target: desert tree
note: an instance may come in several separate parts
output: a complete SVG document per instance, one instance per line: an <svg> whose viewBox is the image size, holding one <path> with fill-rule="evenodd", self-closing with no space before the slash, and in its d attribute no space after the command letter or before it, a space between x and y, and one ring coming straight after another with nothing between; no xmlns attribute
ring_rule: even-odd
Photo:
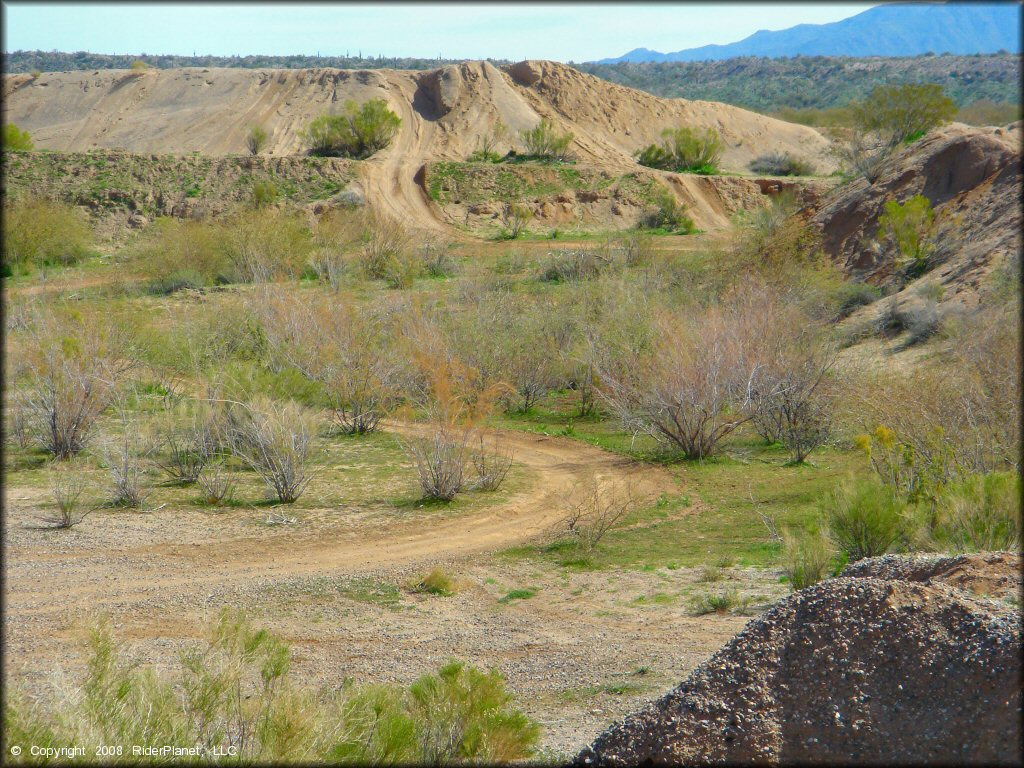
<svg viewBox="0 0 1024 768"><path fill-rule="evenodd" d="M520 136L528 156L555 161L565 161L569 159L569 148L574 138L572 133L568 132L562 133L557 129L552 121L547 118L543 118L534 128L520 132Z"/></svg>
<svg viewBox="0 0 1024 768"><path fill-rule="evenodd" d="M248 152L253 156L259 155L268 142L268 134L262 126L254 125L249 128L245 141Z"/></svg>

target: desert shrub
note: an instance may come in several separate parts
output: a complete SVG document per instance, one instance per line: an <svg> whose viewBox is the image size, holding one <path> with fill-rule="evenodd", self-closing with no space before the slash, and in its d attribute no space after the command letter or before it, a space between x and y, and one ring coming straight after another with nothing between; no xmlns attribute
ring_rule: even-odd
<svg viewBox="0 0 1024 768"><path fill-rule="evenodd" d="M172 680L152 669L129 663L104 619L90 627L86 672L79 683L54 690L40 706L31 706L22 690L4 700L5 735L14 742L44 746L83 745L91 755L100 744L186 744L233 755L239 762L267 764L324 762L366 764L436 764L459 762L503 762L528 758L538 741L539 727L515 709L498 671L486 673L451 661L434 674L423 675L410 687L348 684L337 692L318 692L292 682L290 647L271 633L254 628L242 613L225 609L210 627L206 643L183 652L180 676Z"/></svg>
<svg viewBox="0 0 1024 768"><path fill-rule="evenodd" d="M741 605L737 589L727 589L715 594L708 594L697 596L691 600L690 613L697 616L711 614L709 613L726 614Z"/></svg>
<svg viewBox="0 0 1024 768"><path fill-rule="evenodd" d="M496 163L501 161L502 155L497 151L497 147L508 139L508 129L499 119L491 128L478 138L476 148L468 158L468 162L481 162Z"/></svg>
<svg viewBox="0 0 1024 768"><path fill-rule="evenodd" d="M855 128L849 131L843 141L836 142L831 149L846 173L853 177L864 177L869 184L874 184L888 168L893 154L900 144L894 136Z"/></svg>
<svg viewBox="0 0 1024 768"><path fill-rule="evenodd" d="M942 328L942 316L937 303L932 299L910 305L899 305L895 313L893 323L894 329L898 332L906 331L905 346L911 346L922 343L940 332Z"/></svg>
<svg viewBox="0 0 1024 768"><path fill-rule="evenodd" d="M860 307L871 304L881 298L882 292L878 287L867 283L857 282L845 282L839 289L836 297L838 304L837 314L839 319L847 317Z"/></svg>
<svg viewBox="0 0 1024 768"><path fill-rule="evenodd" d="M605 246L596 248L565 248L550 252L540 270L540 280L547 282L566 282L593 278L610 269L620 269L625 266L624 253Z"/></svg>
<svg viewBox="0 0 1024 768"><path fill-rule="evenodd" d="M465 482L465 467L469 453L468 445L470 434L465 430L453 430L442 426L434 429L430 437L411 441L408 445L408 451L412 456L416 469L423 498L449 502L462 490Z"/></svg>
<svg viewBox="0 0 1024 768"><path fill-rule="evenodd" d="M25 409L31 429L42 448L58 459L65 459L77 454L84 448L99 416L110 402L120 381L132 364L132 354L124 334L102 318L72 312L65 316L50 312L37 316L28 332L30 347L24 356L25 387L20 391L20 403ZM68 333L68 328L73 322L82 328L77 334Z"/></svg>
<svg viewBox="0 0 1024 768"><path fill-rule="evenodd" d="M157 278L151 281L148 286L149 293L160 296L166 296L184 290L197 290L203 288L207 281L198 271L191 269L186 269L175 271L163 277Z"/></svg>
<svg viewBox="0 0 1024 768"><path fill-rule="evenodd" d="M401 126L401 119L390 110L385 99L372 99L360 105L351 100L345 102L342 114L338 115L323 114L312 121L302 134L309 148L310 154L322 156L338 156L364 159L389 145Z"/></svg>
<svg viewBox="0 0 1024 768"><path fill-rule="evenodd" d="M930 538L939 545L955 552L999 551L1019 551L1022 542L1021 491L1020 477L1015 473L1002 472L968 476L963 480L944 489L938 500L935 521L930 530Z"/></svg>
<svg viewBox="0 0 1024 768"><path fill-rule="evenodd" d="M574 138L570 132L560 133L552 122L544 117L534 128L521 132L520 137L522 141L527 155L534 158L559 161L565 161L569 159L568 149Z"/></svg>
<svg viewBox="0 0 1024 768"><path fill-rule="evenodd" d="M629 365L616 369L604 364L598 368L603 400L631 431L648 433L657 440L681 451L688 459L702 459L712 455L724 438L750 418L740 407L747 388L750 374L744 355L744 341L736 315L716 305L699 314L693 311L674 315L664 314L658 320L652 348Z"/></svg>
<svg viewBox="0 0 1024 768"><path fill-rule="evenodd" d="M250 211L241 212L225 223L221 247L228 266L229 276L233 282L269 282L275 279L299 277L306 265L312 244L310 232L301 214L284 211Z"/></svg>
<svg viewBox="0 0 1024 768"><path fill-rule="evenodd" d="M533 217L532 210L518 203L504 202L501 212L502 229L499 234L500 239L507 240L517 239L525 230L526 226Z"/></svg>
<svg viewBox="0 0 1024 768"><path fill-rule="evenodd" d="M197 482L201 490L201 498L204 503L211 506L218 506L231 500L234 490L234 484L222 460L214 460L206 463L197 478Z"/></svg>
<svg viewBox="0 0 1024 768"><path fill-rule="evenodd" d="M446 597L454 595L456 591L456 585L454 580L440 567L436 567L426 575L419 579L414 581L410 586L411 591L419 593L433 594Z"/></svg>
<svg viewBox="0 0 1024 768"><path fill-rule="evenodd" d="M380 216L374 216L368 222L365 237L359 257L359 262L366 277L373 279L383 279L390 287L409 287L423 266L412 253L409 234L403 225L396 220Z"/></svg>
<svg viewBox="0 0 1024 768"><path fill-rule="evenodd" d="M159 444L156 448L162 455L158 454L154 460L155 465L173 482L180 484L193 484L198 480L205 466L213 457L217 449L216 426L207 412L200 407L180 413L174 413L171 422L163 425L159 432Z"/></svg>
<svg viewBox="0 0 1024 768"><path fill-rule="evenodd" d="M115 506L121 506L135 508L141 507L149 494L149 490L144 483L145 476L142 461L145 452L138 426L122 412L121 417L121 433L116 436L109 436L103 446L102 454L111 474L111 494L110 503Z"/></svg>
<svg viewBox="0 0 1024 768"><path fill-rule="evenodd" d="M255 207L260 207L272 204L277 201L279 194L279 190L273 182L269 181L258 181L253 184L252 193L252 201Z"/></svg>
<svg viewBox="0 0 1024 768"><path fill-rule="evenodd" d="M257 125L250 127L245 140L246 147L251 156L255 156L259 154L266 145L269 137L265 129Z"/></svg>
<svg viewBox="0 0 1024 768"><path fill-rule="evenodd" d="M922 195L916 195L903 202L891 201L885 202L883 213L879 218L877 238L891 255L894 273L905 281L923 275L931 266L931 258L936 246L936 232L934 214L930 201Z"/></svg>
<svg viewBox="0 0 1024 768"><path fill-rule="evenodd" d="M636 154L638 162L645 166L678 172L688 172L704 174L713 174L718 172L717 167L724 145L717 131L711 127L700 131L684 126L677 128L666 128L661 132L662 143L649 145Z"/></svg>
<svg viewBox="0 0 1024 768"><path fill-rule="evenodd" d="M57 511L43 518L45 523L57 528L68 529L79 523L88 515L91 510L82 510L80 504L82 495L87 490L87 481L85 476L75 468L66 466L52 469L50 475L50 488Z"/></svg>
<svg viewBox="0 0 1024 768"><path fill-rule="evenodd" d="M261 397L250 404L235 404L231 412L233 417L230 427L230 437L233 453L247 463L267 484L281 503L292 503L298 499L312 478L310 462L313 457L317 423L312 415L293 402L277 403Z"/></svg>
<svg viewBox="0 0 1024 768"><path fill-rule="evenodd" d="M313 241L315 247L310 256L310 263L320 280L326 282L335 290L340 289L344 277L354 277L359 270L359 266L356 256L367 238L368 220L362 212L345 209L331 210L319 218L313 230Z"/></svg>
<svg viewBox="0 0 1024 768"><path fill-rule="evenodd" d="M471 484L472 489L491 492L497 490L505 480L513 462L513 457L511 449L504 446L497 440L488 445L481 433L472 454L472 461L476 475Z"/></svg>
<svg viewBox="0 0 1024 768"><path fill-rule="evenodd" d="M664 186L659 185L653 194L650 204L646 206L638 224L639 228L659 230L664 230L681 234L690 234L696 230L693 220L686 215L686 206L678 201L673 193Z"/></svg>
<svg viewBox="0 0 1024 768"><path fill-rule="evenodd" d="M783 543L782 568L789 581L791 588L796 591L812 586L826 577L833 557L829 538L820 531L798 534L785 530L782 535Z"/></svg>
<svg viewBox="0 0 1024 768"><path fill-rule="evenodd" d="M422 271L428 276L438 278L454 276L458 271L458 266L452 254L452 243L438 241L431 239L425 239L415 252L416 258L420 263Z"/></svg>
<svg viewBox="0 0 1024 768"><path fill-rule="evenodd" d="M15 125L11 123L5 123L3 131L3 149L7 151L19 151L23 152L32 151L34 148L29 132L21 130Z"/></svg>
<svg viewBox="0 0 1024 768"><path fill-rule="evenodd" d="M957 111L954 102L946 96L941 85L933 83L906 83L898 85L882 85L875 87L864 100L851 105L854 123L860 130L878 132L893 137L896 142L911 141L937 126L952 120Z"/></svg>
<svg viewBox="0 0 1024 768"><path fill-rule="evenodd" d="M957 121L971 125L982 126L1003 126L1021 119L1021 103L995 102L990 99L980 99L958 109L956 117Z"/></svg>
<svg viewBox="0 0 1024 768"><path fill-rule="evenodd" d="M11 271L32 267L63 266L74 264L91 254L93 246L93 234L84 216L74 207L40 198L25 198L12 202L5 199L3 209L3 264L6 270Z"/></svg>
<svg viewBox="0 0 1024 768"><path fill-rule="evenodd" d="M562 499L562 505L566 512L556 525L553 532L556 537L570 539L582 557L590 557L602 539L628 516L643 507L643 501L630 485L601 484L596 476L592 476L574 486Z"/></svg>
<svg viewBox="0 0 1024 768"><path fill-rule="evenodd" d="M169 292L181 278L186 277L191 281L197 273L201 277L200 285L229 281L230 265L224 254L223 243L224 232L222 226L206 221L186 220L162 217L154 221L131 248L130 253L138 261L143 272L153 276L151 287L152 292Z"/></svg>
<svg viewBox="0 0 1024 768"><path fill-rule="evenodd" d="M754 173L778 176L809 176L815 174L815 168L812 163L787 153L774 152L759 156L749 164L750 170Z"/></svg>
<svg viewBox="0 0 1024 768"><path fill-rule="evenodd" d="M388 341L391 329L387 316L383 312L359 311L351 300L339 301L297 299L292 293L263 295L253 309L259 317L272 365L293 367L309 380L321 384L336 423L345 434L364 434L376 430L380 422L399 401L404 379L403 366Z"/></svg>
<svg viewBox="0 0 1024 768"><path fill-rule="evenodd" d="M753 357L745 363L751 371L745 405L755 428L768 442L782 442L789 451L792 463L802 463L812 451L824 444L830 436L835 415L835 384L833 372L837 351L829 339L825 330L796 306L785 304L782 299L767 291L751 291L739 295L735 300L743 303L741 310L756 327L750 332L758 341L747 354Z"/></svg>
<svg viewBox="0 0 1024 768"><path fill-rule="evenodd" d="M905 502L892 486L883 484L874 478L847 481L838 487L821 502L821 509L832 539L851 561L883 555L897 544L906 540L908 536Z"/></svg>

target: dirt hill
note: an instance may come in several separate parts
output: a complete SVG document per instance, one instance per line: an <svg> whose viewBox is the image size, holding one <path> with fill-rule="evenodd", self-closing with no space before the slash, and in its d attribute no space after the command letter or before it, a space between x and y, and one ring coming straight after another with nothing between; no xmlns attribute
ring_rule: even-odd
<svg viewBox="0 0 1024 768"><path fill-rule="evenodd" d="M992 265L1021 249L1021 122L1002 128L975 128L957 123L935 130L894 157L885 173L872 185L862 178L837 189L813 218L821 229L825 248L849 275L883 284L891 274L893 260L876 243L878 219L886 202L893 200L902 202L915 195L927 196L934 208L939 234L932 260L938 266L917 282L939 280L947 289L945 299L970 303L976 297L979 284ZM917 285L912 283L906 290L913 291Z"/></svg>
<svg viewBox="0 0 1024 768"><path fill-rule="evenodd" d="M985 556L896 566L891 562L865 562L843 576L793 594L759 618L669 694L609 729L576 758L580 765L622 765L711 762L920 764L1018 764L1021 735L1021 631L1018 611L1005 601L983 598L955 587L990 582L986 569L995 568L995 581L1012 571L1020 588L1020 555L999 554L990 564ZM979 577L965 582L964 569L978 570Z"/></svg>
<svg viewBox="0 0 1024 768"><path fill-rule="evenodd" d="M201 69L71 72L4 76L5 119L30 132L38 148L65 151L116 148L142 153L225 155L242 153L248 127L260 123L270 134L267 152L272 155L292 155L302 152L301 130L319 113L337 108L347 99L383 98L402 119L401 131L391 146L363 164L361 182L367 201L419 226L444 227L444 218L428 198L422 182L427 162L465 160L500 119L514 136L545 117L576 136L572 147L581 167L598 167L616 175L638 169L632 153L658 138L662 128L681 125L717 128L726 144L721 163L726 171L744 171L751 159L766 152L790 152L812 161L824 173L832 169L825 139L814 130L718 103L664 99L609 83L557 63L527 61L499 69L486 62L472 62L424 72L385 70L350 71L331 69L281 70ZM695 210L707 207L697 198Z"/></svg>

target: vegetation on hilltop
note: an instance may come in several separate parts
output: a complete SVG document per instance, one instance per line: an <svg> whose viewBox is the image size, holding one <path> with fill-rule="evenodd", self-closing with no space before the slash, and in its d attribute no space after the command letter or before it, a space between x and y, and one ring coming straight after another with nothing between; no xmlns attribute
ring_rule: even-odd
<svg viewBox="0 0 1024 768"><path fill-rule="evenodd" d="M899 58L879 57L858 58L813 56L771 59L759 57L743 57L717 61L652 63L576 64L577 69L613 82L664 97L719 101L763 112L783 110L825 110L846 105L865 96L876 86L909 82L938 83L960 108L985 98L997 103L1019 104L1020 57L1010 53L969 56L940 55Z"/></svg>

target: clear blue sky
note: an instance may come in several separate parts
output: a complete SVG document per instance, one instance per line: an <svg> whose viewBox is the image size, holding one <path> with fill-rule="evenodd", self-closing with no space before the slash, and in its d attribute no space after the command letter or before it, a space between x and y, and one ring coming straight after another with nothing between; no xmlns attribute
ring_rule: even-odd
<svg viewBox="0 0 1024 768"><path fill-rule="evenodd" d="M51 50L127 54L272 54L370 55L457 58L540 59L584 61L617 56L640 46L664 52L710 44L735 42L761 29L780 30L802 23L827 23L849 17L879 3L714 4L710 3L648 4L451 4L424 2L397 4L235 4L53 3L5 2L4 50Z"/></svg>

